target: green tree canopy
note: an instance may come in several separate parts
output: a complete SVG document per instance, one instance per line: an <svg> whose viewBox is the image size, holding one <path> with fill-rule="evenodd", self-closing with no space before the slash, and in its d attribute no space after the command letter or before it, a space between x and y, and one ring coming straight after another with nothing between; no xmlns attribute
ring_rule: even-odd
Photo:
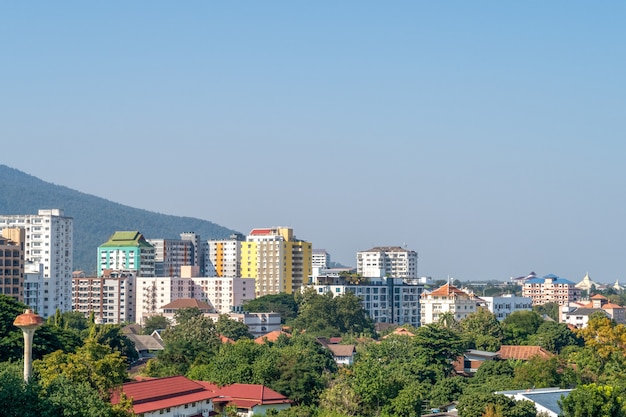
<svg viewBox="0 0 626 417"><path fill-rule="evenodd" d="M216 323L216 330L219 334L229 338L235 341L242 339L252 339L253 337L249 330L248 326L244 323L236 320L231 319L227 314L221 314L218 319Z"/></svg>
<svg viewBox="0 0 626 417"><path fill-rule="evenodd" d="M298 307L293 294L283 293L275 294L262 296L244 303L242 307L244 311L253 312L275 312L280 313L282 323L286 323L296 317L298 312Z"/></svg>

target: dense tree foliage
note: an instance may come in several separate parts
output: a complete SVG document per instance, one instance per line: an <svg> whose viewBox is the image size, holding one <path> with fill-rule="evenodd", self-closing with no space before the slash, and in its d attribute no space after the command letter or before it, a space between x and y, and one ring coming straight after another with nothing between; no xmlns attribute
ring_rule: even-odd
<svg viewBox="0 0 626 417"><path fill-rule="evenodd" d="M612 386L602 386L593 384L579 386L575 389L565 398L559 401L563 417L626 417L626 394L623 388Z"/></svg>
<svg viewBox="0 0 626 417"><path fill-rule="evenodd" d="M161 315L154 315L145 319L143 326L143 333L147 335L151 335L155 330L167 330L171 324L167 318Z"/></svg>
<svg viewBox="0 0 626 417"><path fill-rule="evenodd" d="M339 336L343 334L364 335L372 337L376 332L372 321L362 307L359 298L350 292L336 297L329 293L322 295L318 294L311 288L296 296L299 314L292 322L293 328L305 330L309 333L321 336Z"/></svg>
<svg viewBox="0 0 626 417"><path fill-rule="evenodd" d="M275 312L280 313L282 322L284 323L288 322L296 317L298 313L298 307L293 294L281 293L275 294L267 295L250 300L244 303L242 307L244 311L255 312Z"/></svg>
<svg viewBox="0 0 626 417"><path fill-rule="evenodd" d="M221 335L229 338L235 341L242 339L251 339L254 337L250 332L248 327L245 323L237 321L232 319L226 314L220 315L216 324L216 331Z"/></svg>

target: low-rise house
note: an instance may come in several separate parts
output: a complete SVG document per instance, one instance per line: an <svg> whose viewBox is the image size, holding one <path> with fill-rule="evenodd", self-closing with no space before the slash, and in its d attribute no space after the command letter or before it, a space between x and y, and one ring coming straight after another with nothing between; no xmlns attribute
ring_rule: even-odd
<svg viewBox="0 0 626 417"><path fill-rule="evenodd" d="M555 388L532 389L512 391L500 391L495 394L503 394L517 401L526 400L533 402L538 412L551 417L559 417L561 414L561 410L558 402L568 396L572 389L561 389L557 387Z"/></svg>
<svg viewBox="0 0 626 417"><path fill-rule="evenodd" d="M160 309L161 314L171 322L171 323L175 324L175 320L174 318L177 312L182 309L195 308L199 309L203 315L208 315L215 312L213 306L206 302L193 298L181 298L173 301L167 304L162 306Z"/></svg>
<svg viewBox="0 0 626 417"><path fill-rule="evenodd" d="M626 324L626 308L613 303L608 299L600 294L596 294L587 302L571 303L561 307L561 314L560 321L576 328L582 328L586 327L589 320L590 315L598 311L603 312L618 324Z"/></svg>
<svg viewBox="0 0 626 417"><path fill-rule="evenodd" d="M544 358L548 358L553 356L553 354L539 346L532 346L510 345L502 345L500 349L497 353L501 359L528 360L535 356L539 356Z"/></svg>
<svg viewBox="0 0 626 417"><path fill-rule="evenodd" d="M150 379L125 383L120 390L113 392L111 400L113 404L119 403L122 393L132 401L132 412L139 417L172 417L184 415L189 416L207 417L213 413L213 404L212 399L218 396L214 391L195 381L190 380L183 376L173 376L171 377Z"/></svg>
<svg viewBox="0 0 626 417"><path fill-rule="evenodd" d="M216 412L223 415L229 405L233 405L237 407L237 414L242 417L263 416L270 410L280 411L291 407L292 401L283 395L269 388L262 385L252 384L233 384L216 390L217 397L213 398Z"/></svg>
<svg viewBox="0 0 626 417"><path fill-rule="evenodd" d="M483 351L481 350L469 349L454 362L454 368L457 373L469 375L476 373L479 367L486 361L498 358L498 353Z"/></svg>
<svg viewBox="0 0 626 417"><path fill-rule="evenodd" d="M254 340L255 343L260 344L264 344L268 342L276 342L281 335L283 335L287 337L291 337L292 336L288 333L284 332L280 330L276 330L271 332L264 335L260 336L255 339Z"/></svg>
<svg viewBox="0 0 626 417"><path fill-rule="evenodd" d="M289 408L292 403L287 397L265 386L256 384L237 384L221 387L209 382L191 380L183 376L173 376L171 377L144 379L123 384L121 389L113 392L111 401L114 405L120 402L122 394L132 402L132 410L135 415L142 417L205 417L219 415L226 415L227 406L236 406L238 416L249 417L253 415L265 415L269 409L281 410Z"/></svg>
<svg viewBox="0 0 626 417"><path fill-rule="evenodd" d="M480 297L485 303L488 310L496 316L497 320L501 321L505 319L514 312L519 311L532 311L532 297L522 297L511 294L506 294L501 296L489 297Z"/></svg>
<svg viewBox="0 0 626 417"><path fill-rule="evenodd" d="M128 333L124 335L134 343L135 349L138 353L138 358L143 359L155 357L158 352L164 350L163 340L159 338L152 335L143 335L131 333Z"/></svg>
<svg viewBox="0 0 626 417"><path fill-rule="evenodd" d="M326 348L330 350L337 365L352 365L356 354L356 346L353 344L340 344L340 338L332 338L328 339L326 338L320 337L316 338L317 342Z"/></svg>

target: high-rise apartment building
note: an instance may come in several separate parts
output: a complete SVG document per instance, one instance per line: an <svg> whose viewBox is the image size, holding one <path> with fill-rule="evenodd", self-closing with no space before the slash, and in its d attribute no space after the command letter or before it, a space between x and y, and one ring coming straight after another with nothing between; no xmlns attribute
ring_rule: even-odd
<svg viewBox="0 0 626 417"><path fill-rule="evenodd" d="M155 276L155 248L146 240L142 234L137 231L116 231L109 239L109 240L98 247L98 251L97 268L98 276L102 276L105 270L126 271L133 273L136 276L151 277Z"/></svg>
<svg viewBox="0 0 626 417"><path fill-rule="evenodd" d="M204 257L206 252L206 248L207 244L206 241L202 241L200 235L193 232L185 232L180 234L181 240L191 242L193 247L193 251L191 255L192 261L189 265L193 266L197 266L201 269L199 272L200 276L206 276L205 265L205 261Z"/></svg>
<svg viewBox="0 0 626 417"><path fill-rule="evenodd" d="M40 268L41 274L41 279L37 284L40 294L36 297L30 297L30 300L35 300L37 305L28 305L44 318L53 315L57 308L62 312L71 311L71 293L73 262L73 218L64 216L63 209L39 209L38 214L0 215L0 229L15 228L24 229L25 236L24 253L24 264L31 264L33 271Z"/></svg>
<svg viewBox="0 0 626 417"><path fill-rule="evenodd" d="M24 229L18 228L8 228L3 230L0 239L0 293L8 296L19 302L24 302L24 244L25 234Z"/></svg>
<svg viewBox="0 0 626 417"><path fill-rule="evenodd" d="M117 324L125 322L131 323L135 322L135 296L134 292L135 282L133 272L104 270L101 277L88 277L82 272L78 271L73 273L72 296L73 311L78 311L88 316L93 312L95 324Z"/></svg>
<svg viewBox="0 0 626 417"><path fill-rule="evenodd" d="M291 228L277 227L279 228L265 228L253 229L247 237L245 242L241 242L241 276L247 278L254 278L256 282L256 295L260 296L284 292L291 293L299 290L308 279L312 272L312 243L296 239Z"/></svg>
<svg viewBox="0 0 626 417"><path fill-rule="evenodd" d="M330 268L330 264L331 260L330 254L324 249L312 249L312 267L315 268L325 269Z"/></svg>
<svg viewBox="0 0 626 417"><path fill-rule="evenodd" d="M196 258L194 255L195 250L192 241L188 240L162 239L146 239L155 249L155 276L165 276L180 277L181 266L193 266Z"/></svg>
<svg viewBox="0 0 626 417"><path fill-rule="evenodd" d="M416 327L420 326L420 299L424 286L415 282L408 282L400 278L370 278L359 281L352 279L348 276L344 276L339 273L328 273L312 277L312 281L309 286L314 288L317 293L322 295L328 293L338 296L350 292L360 298L362 306L375 323L392 323L400 325L409 324Z"/></svg>
<svg viewBox="0 0 626 417"><path fill-rule="evenodd" d="M576 302L580 300L581 296L581 289L576 287L575 283L566 279L557 276L553 274L549 274L542 278L534 277L527 279L523 282L522 291L523 296L532 298L532 305L542 305L546 303L556 303L560 305L567 305L572 302Z"/></svg>
<svg viewBox="0 0 626 417"><path fill-rule="evenodd" d="M240 234L232 234L228 240L209 240L206 246L204 276L213 277L241 277L240 259L241 247L241 242L245 240L244 236Z"/></svg>
<svg viewBox="0 0 626 417"><path fill-rule="evenodd" d="M418 256L417 252L397 246L390 246L388 247L377 247L364 251L357 252L357 272L365 277L390 277L408 279L418 279Z"/></svg>

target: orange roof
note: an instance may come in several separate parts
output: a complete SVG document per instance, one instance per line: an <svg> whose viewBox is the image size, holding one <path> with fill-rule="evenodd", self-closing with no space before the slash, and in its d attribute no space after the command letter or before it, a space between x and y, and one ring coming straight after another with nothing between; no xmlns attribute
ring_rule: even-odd
<svg viewBox="0 0 626 417"><path fill-rule="evenodd" d="M275 330L275 331L270 332L262 336L257 337L254 341L254 342L259 344L263 344L269 341L270 342L276 342L276 341L280 336L281 335L286 335L287 337L291 337L291 335L285 332L279 330Z"/></svg>
<svg viewBox="0 0 626 417"><path fill-rule="evenodd" d="M233 384L217 389L216 394L220 397L213 400L215 402L222 402L233 403L250 408L256 405L265 404L276 404L291 403L291 400L283 395L263 385L257 384Z"/></svg>
<svg viewBox="0 0 626 417"><path fill-rule="evenodd" d="M404 327L400 327L398 328L397 328L391 333L383 337L383 339L388 337L392 335L408 336L411 337L415 336L414 334L405 328Z"/></svg>
<svg viewBox="0 0 626 417"><path fill-rule="evenodd" d="M553 356L553 354L539 346L531 346L509 345L502 345L498 353L501 359L513 359L528 360L534 356L540 356L546 358Z"/></svg>
<svg viewBox="0 0 626 417"><path fill-rule="evenodd" d="M604 309L610 309L623 308L625 307L612 303L611 304L610 302L605 304L601 307Z"/></svg>
<svg viewBox="0 0 626 417"><path fill-rule="evenodd" d="M592 295L591 299L597 299L606 300L608 299L604 296L600 294L597 294L593 296Z"/></svg>
<svg viewBox="0 0 626 417"><path fill-rule="evenodd" d="M235 343L234 340L231 339L223 335L219 334L220 341L223 343L228 343L233 344Z"/></svg>
<svg viewBox="0 0 626 417"><path fill-rule="evenodd" d="M457 295L470 296L467 293L459 289L453 285L448 283L429 293L423 293L422 296L427 296L431 295L436 296L442 296Z"/></svg>

